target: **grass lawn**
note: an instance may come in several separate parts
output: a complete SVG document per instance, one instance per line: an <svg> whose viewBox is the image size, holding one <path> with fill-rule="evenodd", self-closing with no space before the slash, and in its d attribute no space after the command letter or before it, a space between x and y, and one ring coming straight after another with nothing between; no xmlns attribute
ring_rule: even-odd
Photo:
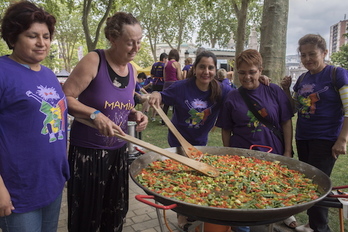
<svg viewBox="0 0 348 232"><path fill-rule="evenodd" d="M155 122L149 122L148 126L146 130L142 132L142 140L143 140L152 144L158 146L162 148L168 148L167 138L168 128L164 126L159 123L159 116L157 116ZM333 186L337 186L348 185L348 173L346 169L348 164L348 155L341 155L337 161L331 176L332 184ZM334 208L330 208L329 219L330 220L329 224L333 232L339 232L339 218L338 214L339 210ZM208 146L222 146L221 135L219 128L214 128L209 135ZM302 224L307 223L307 216L305 212L303 212L294 216L296 216L299 225ZM345 231L348 231L348 220L345 220ZM296 157L296 150L295 155Z"/></svg>

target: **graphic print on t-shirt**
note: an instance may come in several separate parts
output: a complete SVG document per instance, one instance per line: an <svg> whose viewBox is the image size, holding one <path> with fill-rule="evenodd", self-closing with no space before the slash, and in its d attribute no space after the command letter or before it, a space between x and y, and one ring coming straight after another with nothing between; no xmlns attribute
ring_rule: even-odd
<svg viewBox="0 0 348 232"><path fill-rule="evenodd" d="M64 115L66 108L65 98L61 99L55 88L45 87L41 85L37 87L36 94L29 90L26 93L27 96L35 99L41 104L40 108L40 112L46 116L43 122L43 127L40 133L44 135L49 135L49 142L54 142L58 139L59 141L64 139L63 133L65 130L65 120Z"/></svg>
<svg viewBox="0 0 348 232"><path fill-rule="evenodd" d="M300 90L299 89L299 93L298 100L300 104L300 108L299 110L301 114L302 117L309 118L311 114L315 114L316 107L316 103L320 100L320 93L322 93L328 90L329 88L330 87L326 86L322 89L315 92L314 91L315 84L304 84Z"/></svg>
<svg viewBox="0 0 348 232"><path fill-rule="evenodd" d="M189 128L200 128L201 125L204 125L205 122L208 117L211 113L212 112L211 110L215 104L207 108L208 104L208 103L199 99L194 99L191 103L187 100L185 100L185 104L187 105L189 109L188 113L190 114L190 117L184 121L188 124L189 124Z"/></svg>
<svg viewBox="0 0 348 232"><path fill-rule="evenodd" d="M248 127L253 128L251 132L255 132L262 131L262 127L265 127L265 125L259 122L259 121L255 116L249 109L247 112L247 115L250 119L249 123L247 125ZM256 103L253 104L257 110L260 115L264 118L268 115L266 108L262 107Z"/></svg>

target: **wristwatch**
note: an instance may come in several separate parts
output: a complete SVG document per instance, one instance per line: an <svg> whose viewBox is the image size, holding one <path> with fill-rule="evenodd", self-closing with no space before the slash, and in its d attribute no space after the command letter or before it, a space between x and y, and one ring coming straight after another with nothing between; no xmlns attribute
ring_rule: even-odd
<svg viewBox="0 0 348 232"><path fill-rule="evenodd" d="M90 115L90 118L93 120L97 117L95 116L101 112L98 110L94 112Z"/></svg>

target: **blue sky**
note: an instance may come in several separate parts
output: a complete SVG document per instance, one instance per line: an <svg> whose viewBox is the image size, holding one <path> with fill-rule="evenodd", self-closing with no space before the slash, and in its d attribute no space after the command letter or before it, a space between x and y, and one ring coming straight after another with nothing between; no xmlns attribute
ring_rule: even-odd
<svg viewBox="0 0 348 232"><path fill-rule="evenodd" d="M297 54L297 41L304 35L310 33L319 34L325 38L327 43L329 43L330 26L334 25L340 21L344 20L344 16L348 19L348 0L289 0L289 13L288 17L287 40L287 55Z"/></svg>

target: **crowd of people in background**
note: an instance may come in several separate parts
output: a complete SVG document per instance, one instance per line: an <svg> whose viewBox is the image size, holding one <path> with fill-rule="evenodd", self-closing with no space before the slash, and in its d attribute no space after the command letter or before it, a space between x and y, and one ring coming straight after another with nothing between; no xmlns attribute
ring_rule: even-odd
<svg viewBox="0 0 348 232"><path fill-rule="evenodd" d="M5 12L1 25L1 36L13 52L0 58L0 227L3 232L44 231L55 232L57 228L63 188L66 182L68 191L68 232L122 231L125 217L128 211L129 188L128 175L128 155L126 142L114 136L127 134L129 121L134 121L138 132L147 128L148 116L155 122L156 113L151 106L162 107L165 113L172 107L172 122L185 139L194 146L207 146L209 133L214 126L220 127L223 146L248 149L253 144L273 147L273 153L292 158L292 117L297 113L295 141L299 160L305 162L330 175L339 156L346 153L348 134L348 70L324 63L327 53L326 42L320 35L308 34L298 40L298 51L303 65L308 71L302 74L291 89L291 77L283 77L280 86L270 83L270 78L262 75L262 57L257 50L250 49L237 54L235 70L218 69L217 58L212 51L201 50L193 61L191 57L186 58L182 67L179 61L179 50L173 49L168 54L162 53L152 67L150 76L137 72L131 63L139 51L143 33L140 23L131 13L117 12L107 19L104 33L111 47L91 51L80 60L62 87L52 71L41 64L49 53L56 21L55 17L31 2L21 1L12 4ZM328 223L328 208L313 206L307 210L308 224L298 226L294 216L284 221L287 226L299 232L331 232ZM172 147L179 147L180 143L169 130L167 143ZM68 113L74 117L70 130L69 147L67 155L68 126L67 118ZM238 73L240 85L239 89L233 82L234 72ZM178 222L182 229L187 229L188 217ZM249 227L234 227L235 232L250 231ZM142 104L142 111L136 110L136 104Z"/></svg>

